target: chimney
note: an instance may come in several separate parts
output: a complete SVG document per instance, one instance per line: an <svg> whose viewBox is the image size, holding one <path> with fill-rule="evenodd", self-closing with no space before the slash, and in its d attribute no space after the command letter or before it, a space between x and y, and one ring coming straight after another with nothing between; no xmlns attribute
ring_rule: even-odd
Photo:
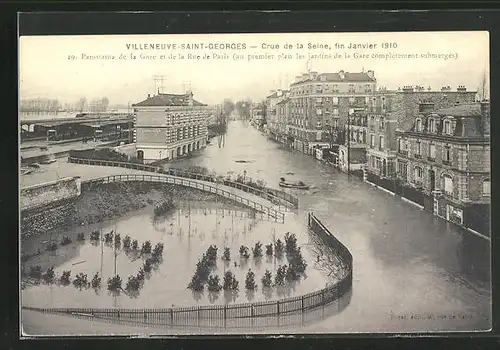
<svg viewBox="0 0 500 350"><path fill-rule="evenodd" d="M345 78L345 73L342 69L340 72L339 70L339 75L341 80L344 80Z"/></svg>
<svg viewBox="0 0 500 350"><path fill-rule="evenodd" d="M148 93L147 98L150 98L150 94L149 95Z"/></svg>
<svg viewBox="0 0 500 350"><path fill-rule="evenodd" d="M372 70L368 70L366 73L370 79L375 80L374 73L374 71Z"/></svg>
<svg viewBox="0 0 500 350"><path fill-rule="evenodd" d="M411 86L404 86L402 90L404 91L402 92L409 93L413 92L413 87Z"/></svg>
<svg viewBox="0 0 500 350"><path fill-rule="evenodd" d="M451 87L449 86L444 86L446 87L442 87L441 90L443 92L449 92L451 91Z"/></svg>
<svg viewBox="0 0 500 350"><path fill-rule="evenodd" d="M427 114L433 111L434 111L434 103L425 101L419 103L419 112L423 114Z"/></svg>
<svg viewBox="0 0 500 350"><path fill-rule="evenodd" d="M467 91L465 86L461 85L457 87L457 92L465 92Z"/></svg>
<svg viewBox="0 0 500 350"><path fill-rule="evenodd" d="M490 134L490 101L486 100L482 102L481 103L481 117L483 132L485 136Z"/></svg>

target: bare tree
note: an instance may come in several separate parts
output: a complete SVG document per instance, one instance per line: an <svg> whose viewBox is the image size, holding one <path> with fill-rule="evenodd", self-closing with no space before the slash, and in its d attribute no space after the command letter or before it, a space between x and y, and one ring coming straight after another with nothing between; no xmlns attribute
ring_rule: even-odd
<svg viewBox="0 0 500 350"><path fill-rule="evenodd" d="M489 98L489 94L488 77L485 69L481 78L480 85L478 89L478 97L480 101L483 101L488 99Z"/></svg>

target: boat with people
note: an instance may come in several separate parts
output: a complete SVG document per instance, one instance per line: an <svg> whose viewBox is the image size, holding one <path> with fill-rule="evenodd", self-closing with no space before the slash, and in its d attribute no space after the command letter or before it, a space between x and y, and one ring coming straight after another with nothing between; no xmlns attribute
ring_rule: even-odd
<svg viewBox="0 0 500 350"><path fill-rule="evenodd" d="M287 188L291 188L304 190L308 190L310 187L310 186L301 181L292 182L286 181L286 180L283 176L280 180L279 186L282 187Z"/></svg>

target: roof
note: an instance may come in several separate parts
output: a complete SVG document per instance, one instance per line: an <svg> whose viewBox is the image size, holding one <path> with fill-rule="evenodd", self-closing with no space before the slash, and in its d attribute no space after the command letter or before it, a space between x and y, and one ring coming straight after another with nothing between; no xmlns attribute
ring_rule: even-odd
<svg viewBox="0 0 500 350"><path fill-rule="evenodd" d="M165 94L161 93L156 95L148 97L147 99L138 103L131 105L134 106L188 106L189 102L190 94ZM193 99L193 106L207 106L203 104Z"/></svg>
<svg viewBox="0 0 500 350"><path fill-rule="evenodd" d="M278 102L277 105L279 105L283 104L288 103L291 99L287 97L287 98L284 99Z"/></svg>
<svg viewBox="0 0 500 350"><path fill-rule="evenodd" d="M481 109L480 104L476 103L477 104L468 104L458 105L453 107L445 108L438 110L435 113L442 116L465 117L474 117L481 116Z"/></svg>
<svg viewBox="0 0 500 350"><path fill-rule="evenodd" d="M291 85L299 84L305 82L316 81L339 82L374 82L377 80L371 76L367 73L361 72L363 73L354 73L344 72L344 79L341 79L340 73L322 73L317 75L315 79L308 78L304 80L299 81L292 84ZM323 76L325 80L321 80Z"/></svg>
<svg viewBox="0 0 500 350"><path fill-rule="evenodd" d="M272 94L266 97L267 98L279 98L283 96L285 94L289 92L289 90L279 90L281 91L281 95L279 97L278 94L279 91L276 91L272 93Z"/></svg>

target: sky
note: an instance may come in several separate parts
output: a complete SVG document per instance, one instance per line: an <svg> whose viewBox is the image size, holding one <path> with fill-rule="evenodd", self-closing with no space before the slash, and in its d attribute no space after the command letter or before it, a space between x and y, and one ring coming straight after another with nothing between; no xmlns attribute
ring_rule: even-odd
<svg viewBox="0 0 500 350"><path fill-rule="evenodd" d="M111 104L138 103L157 91L160 83L153 80L155 75L163 76L163 93L182 93L190 87L196 100L208 104L216 104L227 98L234 100L249 99L260 102L272 89L286 88L294 81L295 77L309 69L319 72L357 72L373 70L379 86L394 89L408 85L419 85L439 89L443 86L451 86L453 90L460 85L465 85L468 90L477 90L485 73L489 78L489 33L482 31L470 32L337 33L241 34L78 36L25 36L20 38L19 53L20 99L37 98L53 98L65 102L74 102L83 97L90 99L107 96ZM84 59L83 55L91 56L102 55L114 56L114 59ZM377 45L373 48L349 48L350 43ZM158 50L142 49L138 46L147 44L163 45ZM188 49L180 45L205 44L205 49ZM394 58L394 54L415 54L417 58ZM208 55L210 59L188 59L188 55ZM426 58L421 56L428 53L444 55L439 58ZM308 58L309 54L331 56L327 58ZM230 45L240 45L225 49L213 46ZM227 54L227 59L212 56ZM308 44L322 46L308 49ZM176 60L168 59L168 55L175 56ZM258 59L254 55L268 55ZM136 50L126 45L137 45ZM293 48L284 48L287 43ZM304 48L297 48L299 42ZM340 55L336 58L330 57L336 54Z"/></svg>

